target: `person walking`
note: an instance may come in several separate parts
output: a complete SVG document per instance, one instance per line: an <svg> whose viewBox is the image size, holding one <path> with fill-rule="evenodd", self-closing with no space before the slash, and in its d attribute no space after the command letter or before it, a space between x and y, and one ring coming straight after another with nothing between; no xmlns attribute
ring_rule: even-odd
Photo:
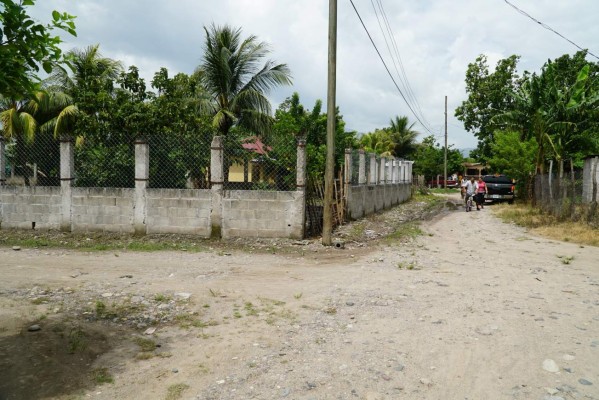
<svg viewBox="0 0 599 400"><path fill-rule="evenodd" d="M486 195L488 191L486 184L480 175L478 179L477 186L475 200L477 206L477 210L484 208L484 204Z"/></svg>

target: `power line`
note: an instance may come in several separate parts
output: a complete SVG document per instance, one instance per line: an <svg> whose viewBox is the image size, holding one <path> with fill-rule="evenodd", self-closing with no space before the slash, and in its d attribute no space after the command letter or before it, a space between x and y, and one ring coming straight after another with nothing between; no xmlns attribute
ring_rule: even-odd
<svg viewBox="0 0 599 400"><path fill-rule="evenodd" d="M360 15L353 1L354 0L349 0L353 7L360 21L370 40L386 70L393 82L398 91L408 107L412 113L415 117L420 123L429 133L433 134L429 128L423 123L406 98L403 92L402 92L386 64L381 54L373 40Z"/></svg>
<svg viewBox="0 0 599 400"><path fill-rule="evenodd" d="M388 49L392 59L394 62L395 69L399 77L402 82L408 97L409 97L423 121L430 127L430 125L423 113L419 103L412 89L406 74L402 59L399 52L397 43L383 5L382 0L376 0L379 9L384 21L387 32L390 38L391 43L401 71L401 76L397 69L397 65L393 57L393 54L386 39L386 37L381 25L376 9L372 0L371 1L380 27ZM403 75L403 81L401 78Z"/></svg>
<svg viewBox="0 0 599 400"><path fill-rule="evenodd" d="M554 33L567 41L579 49L585 51L590 55L598 59L599 57L594 54L587 49L585 49L552 28L546 24L536 19L507 0L503 0L518 12L523 15L529 18L544 28Z"/></svg>

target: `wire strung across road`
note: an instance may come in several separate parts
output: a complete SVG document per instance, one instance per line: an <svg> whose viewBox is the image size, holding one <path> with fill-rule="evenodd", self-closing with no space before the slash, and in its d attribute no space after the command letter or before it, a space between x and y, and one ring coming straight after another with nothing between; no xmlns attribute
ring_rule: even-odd
<svg viewBox="0 0 599 400"><path fill-rule="evenodd" d="M554 33L567 41L579 49L585 51L590 55L598 59L599 57L594 54L587 49L585 49L563 35L546 24L536 19L507 0L503 0L518 12L523 15L529 18L544 28Z"/></svg>
<svg viewBox="0 0 599 400"><path fill-rule="evenodd" d="M370 40L386 70L404 101L412 113L419 122L430 134L434 134L424 122L420 119L418 115L414 110L404 94L398 85L395 79L391 73L381 54L376 45L364 23L362 18L357 9L353 1L354 0L349 0L360 21Z"/></svg>

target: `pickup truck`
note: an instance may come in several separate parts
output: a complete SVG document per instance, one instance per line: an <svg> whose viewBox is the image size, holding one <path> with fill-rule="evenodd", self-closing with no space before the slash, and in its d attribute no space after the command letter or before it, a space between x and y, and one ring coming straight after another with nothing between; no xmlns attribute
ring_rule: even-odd
<svg viewBox="0 0 599 400"><path fill-rule="evenodd" d="M512 179L504 175L484 175L482 178L487 187L487 193L485 197L485 201L491 201L495 202L504 201L508 201L509 205L513 203L515 196L514 189L515 191L515 185Z"/></svg>
<svg viewBox="0 0 599 400"><path fill-rule="evenodd" d="M428 187L444 187L445 181L445 180L441 178L439 179L433 179L427 182ZM458 181L456 180L449 179L445 182L447 183L447 188L458 188L459 186Z"/></svg>

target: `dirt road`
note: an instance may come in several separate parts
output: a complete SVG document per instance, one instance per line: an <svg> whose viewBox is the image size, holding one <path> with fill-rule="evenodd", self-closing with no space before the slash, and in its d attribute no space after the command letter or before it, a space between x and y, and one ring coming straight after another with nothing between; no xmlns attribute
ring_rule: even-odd
<svg viewBox="0 0 599 400"><path fill-rule="evenodd" d="M599 399L599 249L532 237L521 228L498 221L489 206L480 212L453 211L421 226L426 233L407 243L385 242L367 249L347 243L345 249L324 249L313 243L284 254L251 254L235 251L135 253L129 252L84 253L58 250L0 248L0 399L369 399Z"/></svg>

